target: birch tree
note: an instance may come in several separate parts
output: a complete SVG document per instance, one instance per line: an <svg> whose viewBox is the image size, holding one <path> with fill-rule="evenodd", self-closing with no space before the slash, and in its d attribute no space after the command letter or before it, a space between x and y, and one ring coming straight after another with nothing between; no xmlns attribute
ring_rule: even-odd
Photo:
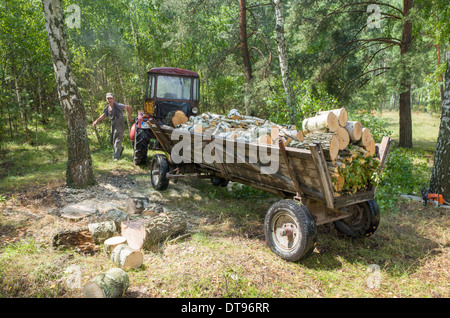
<svg viewBox="0 0 450 318"><path fill-rule="evenodd" d="M69 51L64 28L64 17L61 5L61 0L42 0L46 27L53 64L59 101L63 110L67 128L67 137L68 157L66 173L66 181L68 186L78 188L93 185L95 181L93 174L92 165L86 128L86 118L85 109L76 85L71 64L69 57Z"/></svg>
<svg viewBox="0 0 450 318"><path fill-rule="evenodd" d="M447 70L445 76L445 84L444 97L442 107L441 120L435 154L434 162L430 184L430 192L442 194L445 201L450 202L450 49L447 55ZM449 40L449 50L450 48L450 38Z"/></svg>
<svg viewBox="0 0 450 318"><path fill-rule="evenodd" d="M245 104L245 109L246 115L249 115L249 90L253 76L252 72L252 68L248 46L247 38L247 13L246 0L239 0L240 24L239 22L240 30L240 41L241 53L243 61L245 80L245 94L244 98Z"/></svg>
<svg viewBox="0 0 450 318"><path fill-rule="evenodd" d="M290 112L290 116L291 124L295 124L295 99L290 78L288 63L287 52L286 44L284 34L285 33L284 28L283 5L282 0L273 0L273 4L275 9L276 19L276 40L278 49L280 69L281 69L282 81L286 97L286 103Z"/></svg>

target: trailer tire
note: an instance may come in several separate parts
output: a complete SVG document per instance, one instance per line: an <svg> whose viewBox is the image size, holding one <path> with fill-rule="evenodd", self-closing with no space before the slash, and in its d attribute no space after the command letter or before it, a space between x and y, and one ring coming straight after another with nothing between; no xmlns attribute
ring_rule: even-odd
<svg viewBox="0 0 450 318"><path fill-rule="evenodd" d="M268 210L265 217L264 226L264 230L267 244L272 251L282 258L288 261L294 262L302 260L308 257L313 251L316 245L317 233L317 227L309 210L302 204L293 200L282 200L273 204Z"/></svg>
<svg viewBox="0 0 450 318"><path fill-rule="evenodd" d="M226 187L228 185L229 181L223 178L214 176L212 178L211 176L211 181L214 186Z"/></svg>
<svg viewBox="0 0 450 318"><path fill-rule="evenodd" d="M379 225L380 219L380 212L375 200L372 200L360 203L348 207L351 209L352 216L348 218L342 219L334 222L336 229L341 233L353 238L368 237L372 235L375 232Z"/></svg>
<svg viewBox="0 0 450 318"><path fill-rule="evenodd" d="M157 154L153 159L151 165L151 181L152 185L155 190L166 190L169 184L169 180L166 175L169 171L169 164L168 160L166 156L161 154Z"/></svg>
<svg viewBox="0 0 450 318"><path fill-rule="evenodd" d="M136 127L135 134L134 149L133 162L137 165L144 165L147 161L147 154L149 146L151 131L150 129L143 129Z"/></svg>

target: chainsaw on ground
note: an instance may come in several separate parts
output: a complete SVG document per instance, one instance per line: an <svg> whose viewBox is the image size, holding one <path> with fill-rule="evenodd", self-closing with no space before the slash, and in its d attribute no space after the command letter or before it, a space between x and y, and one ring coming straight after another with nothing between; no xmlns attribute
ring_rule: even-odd
<svg viewBox="0 0 450 318"><path fill-rule="evenodd" d="M433 206L438 207L445 204L446 205L450 205L448 202L446 202L441 194L431 193L425 188L423 188L421 192L422 194L422 202L423 202L425 206L429 205Z"/></svg>

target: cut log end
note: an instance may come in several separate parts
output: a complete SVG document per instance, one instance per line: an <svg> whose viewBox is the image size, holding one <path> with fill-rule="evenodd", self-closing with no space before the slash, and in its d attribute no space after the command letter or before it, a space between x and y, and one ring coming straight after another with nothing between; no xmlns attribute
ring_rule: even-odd
<svg viewBox="0 0 450 318"><path fill-rule="evenodd" d="M176 127L181 124L185 124L188 120L188 118L184 112L180 110L176 110L178 111L175 111L174 115L172 118L172 123L174 127Z"/></svg>
<svg viewBox="0 0 450 318"><path fill-rule="evenodd" d="M371 133L369 129L370 128L365 127L361 129L363 130L362 131L361 142L360 140L361 145L365 147L370 146L371 142L372 142L372 138L373 138Z"/></svg>
<svg viewBox="0 0 450 318"><path fill-rule="evenodd" d="M142 266L143 260L143 254L140 250L135 250L127 245L125 244L120 244L115 247L111 254L111 260L116 263L120 267L125 269L132 268L138 268Z"/></svg>
<svg viewBox="0 0 450 318"><path fill-rule="evenodd" d="M339 146L339 138L336 134L334 135L333 135L330 141L329 150L329 155L331 160L335 160L337 158L339 151L340 147Z"/></svg>
<svg viewBox="0 0 450 318"><path fill-rule="evenodd" d="M94 282L91 282L86 285L85 285L83 290L83 294L85 298L106 298L106 296L104 292L98 283Z"/></svg>
<svg viewBox="0 0 450 318"><path fill-rule="evenodd" d="M337 116L332 112L328 112L321 115L304 119L302 124L303 128L303 132L307 134L314 132L335 132L339 125Z"/></svg>
<svg viewBox="0 0 450 318"><path fill-rule="evenodd" d="M362 126L360 122L356 121L349 121L345 127L345 128L349 134L350 138L352 142L357 142L361 139L362 135Z"/></svg>
<svg viewBox="0 0 450 318"><path fill-rule="evenodd" d="M127 242L126 238L121 236L115 236L117 237L112 237L104 241L104 247L105 253L109 256L116 246L120 245L121 244L126 244Z"/></svg>
<svg viewBox="0 0 450 318"><path fill-rule="evenodd" d="M258 138L258 143L264 144L268 144L269 145L273 143L272 137L266 134L262 135Z"/></svg>
<svg viewBox="0 0 450 318"><path fill-rule="evenodd" d="M346 129L342 127L338 127L338 128L336 131L339 141L339 150L343 150L346 149L349 144L350 140L349 134L347 130Z"/></svg>

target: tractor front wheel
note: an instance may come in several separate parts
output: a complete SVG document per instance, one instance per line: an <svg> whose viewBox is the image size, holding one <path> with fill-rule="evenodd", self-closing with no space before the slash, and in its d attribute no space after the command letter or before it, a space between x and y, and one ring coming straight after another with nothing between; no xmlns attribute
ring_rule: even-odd
<svg viewBox="0 0 450 318"><path fill-rule="evenodd" d="M169 171L169 162L166 156L161 154L157 154L153 159L151 165L151 181L152 185L155 190L166 190L169 184L169 180L166 175Z"/></svg>
<svg viewBox="0 0 450 318"><path fill-rule="evenodd" d="M147 154L149 146L151 131L150 129L144 129L136 127L135 129L134 152L133 160L136 165L143 165L146 163L147 159Z"/></svg>

